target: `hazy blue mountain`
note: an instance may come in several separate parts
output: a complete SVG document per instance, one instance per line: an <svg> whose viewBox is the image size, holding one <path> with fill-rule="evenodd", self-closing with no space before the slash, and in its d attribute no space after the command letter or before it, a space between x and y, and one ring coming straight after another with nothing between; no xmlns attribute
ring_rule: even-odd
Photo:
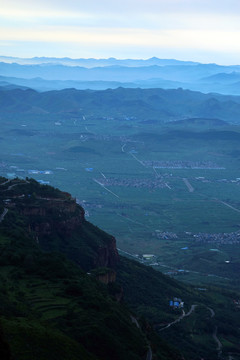
<svg viewBox="0 0 240 360"><path fill-rule="evenodd" d="M148 89L152 88L173 89L181 88L196 91L200 91L204 93L209 93L211 92L228 95L226 94L239 95L240 93L240 82L229 83L222 81L224 82L197 82L195 83L166 80L161 78L156 78L145 80L138 80L133 82L109 81L100 80L92 81L60 80L46 80L39 77L35 78L27 79L14 77L0 76L1 86L4 86L4 83L10 85L14 88L31 88L41 92L53 90L62 90L68 88L74 88L80 90L87 90L85 89L98 90L115 89L119 87L130 88L137 88Z"/></svg>
<svg viewBox="0 0 240 360"><path fill-rule="evenodd" d="M226 67L213 64L200 64L195 66L181 65L174 65L160 66L156 65L131 67L117 65L101 67L88 68L80 66L66 66L59 64L20 65L15 63L11 64L0 62L0 74L4 76L10 76L26 78L41 77L50 80L81 80L94 81L96 80L127 81L145 80L155 78L161 78L166 80L179 81L191 81L198 80L201 78L213 75L222 71L229 72L237 71L239 67Z"/></svg>
<svg viewBox="0 0 240 360"><path fill-rule="evenodd" d="M112 57L107 59L98 59L90 58L86 59L82 58L77 59L73 59L66 57L62 58L48 57L44 57L22 58L14 57L0 56L0 61L9 63L28 64L41 64L45 63L52 64L59 64L71 66L81 66L89 68L99 66L110 66L114 65L129 66L129 67L134 66L144 66L157 65L161 66L172 65L194 65L198 64L197 62L187 61L183 61L172 59L160 59L156 57L153 57L149 59L117 59Z"/></svg>
<svg viewBox="0 0 240 360"><path fill-rule="evenodd" d="M160 78L181 81L187 76L190 76L187 67L183 66L171 67L166 66L164 67L155 65L142 67L110 66L102 67L88 68L77 66L70 66L46 64L36 65L29 65L9 64L1 62L0 65L0 74L4 76L19 77L28 79L36 77L40 77L47 80L67 80L90 81L97 81L101 80L106 81L115 81L126 82L140 80L145 80L153 78ZM210 74L211 76L212 72L204 72L199 69L197 77Z"/></svg>
<svg viewBox="0 0 240 360"><path fill-rule="evenodd" d="M46 80L39 77L35 78L27 79L21 78L0 76L0 80L2 83L13 84L18 87L26 87L34 89L38 91L61 90L68 88L74 88L80 90L90 89L95 90L104 90L110 88L114 89L119 87L134 88L139 87L139 85L135 83L128 82L106 81L85 81L63 80Z"/></svg>
<svg viewBox="0 0 240 360"><path fill-rule="evenodd" d="M26 86L22 86L11 82L6 81L2 81L2 77L0 77L0 85L1 89L6 90L21 89L27 89L27 87Z"/></svg>
<svg viewBox="0 0 240 360"><path fill-rule="evenodd" d="M119 87L130 88L154 88L173 89L181 87L185 89L191 88L191 84L184 83L180 82L167 80L160 78L154 78L146 80L140 80L132 82L110 81L99 80L93 81L59 80L46 80L42 78L38 77L29 79L23 78L14 77L6 76L0 76L0 81L10 84L14 84L19 86L31 88L39 91L58 90L62 90L68 88L74 88L80 90L90 89L95 90L104 90L109 88L114 89Z"/></svg>
<svg viewBox="0 0 240 360"><path fill-rule="evenodd" d="M238 83L240 79L240 66L222 66L215 64L204 64L174 60L164 60L156 58L152 58L147 60L120 60L112 58L108 59L74 59L64 58L60 59L54 58L42 58L24 59L1 57L0 70L1 80L9 82L13 84L30 87L39 91L56 90L67 88L102 90L109 88L114 89L118 87L139 88L154 88L175 89L180 88L200 91L206 93L213 92L236 95L240 94L240 88Z"/></svg>
<svg viewBox="0 0 240 360"><path fill-rule="evenodd" d="M203 78L202 81L207 82L228 83L232 83L240 80L240 72L234 72L230 73L218 73L209 77Z"/></svg>

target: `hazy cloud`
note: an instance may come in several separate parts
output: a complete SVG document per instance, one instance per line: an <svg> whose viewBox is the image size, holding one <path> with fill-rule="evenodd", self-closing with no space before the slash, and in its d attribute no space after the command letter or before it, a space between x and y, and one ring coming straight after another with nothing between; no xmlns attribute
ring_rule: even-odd
<svg viewBox="0 0 240 360"><path fill-rule="evenodd" d="M168 49L170 53L175 52L181 58L192 51L206 54L214 51L219 54L227 51L237 57L240 53L238 43L240 28L240 0L234 0L134 0L121 0L121 2L112 0L67 0L40 0L0 0L0 51L7 48L1 44L14 44L19 42L26 47L28 43L40 42L44 52L44 44L54 43L76 46L80 46L83 52L91 52L91 56L99 56L93 51L102 47L108 56L115 55L111 52L116 50L116 45L121 46L122 56L132 47L138 53L145 53L147 57L158 55L162 51Z"/></svg>

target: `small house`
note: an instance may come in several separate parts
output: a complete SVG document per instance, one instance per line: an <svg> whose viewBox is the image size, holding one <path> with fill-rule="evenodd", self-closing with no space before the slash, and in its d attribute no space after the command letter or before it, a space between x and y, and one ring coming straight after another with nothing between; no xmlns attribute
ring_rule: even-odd
<svg viewBox="0 0 240 360"><path fill-rule="evenodd" d="M169 301L169 306L173 308L174 309L179 309L184 307L184 302L179 298L174 297L173 299Z"/></svg>

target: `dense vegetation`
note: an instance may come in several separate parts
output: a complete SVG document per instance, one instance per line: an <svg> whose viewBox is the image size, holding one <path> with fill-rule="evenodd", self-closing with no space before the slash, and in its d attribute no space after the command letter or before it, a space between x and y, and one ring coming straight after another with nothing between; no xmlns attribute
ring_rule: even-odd
<svg viewBox="0 0 240 360"><path fill-rule="evenodd" d="M56 189L42 185L31 179L23 180L8 180L0 178L0 199L2 210L0 229L0 264L1 292L0 298L1 354L3 359L37 360L44 359L79 359L94 360L121 359L138 360L146 358L150 347L153 352L153 359L160 359L164 360L185 358L191 360L201 357L211 360L218 358L217 343L212 339L217 325L216 334L223 344L223 351L226 356L231 352L239 354L239 311L232 301L240 297L237 293L210 288L205 292L187 286L170 279L150 268L118 256L114 249L113 238L84 220L82 209L68 193L62 193ZM169 308L169 301L174 297L181 297L185 303L184 310L192 313L180 322L165 329L166 325L181 316L181 310ZM79 255L78 259L62 245L65 241ZM192 305L196 305L195 310L191 312ZM63 224L59 232L59 223ZM226 318L229 325L225 326Z"/></svg>
<svg viewBox="0 0 240 360"><path fill-rule="evenodd" d="M129 311L115 301L114 292L111 296L106 285L101 284L94 275L88 274L61 254L52 251L43 252L36 241L36 234L29 227L34 219L23 215L23 209L43 208L41 195L48 196L46 203L54 199L57 207L57 200L66 202L65 207L69 206L70 199L55 189L39 185L36 181L31 180L27 182L17 181L3 184L7 181L2 179L1 194L2 202L6 196L11 199L7 214L1 223L0 236L1 257L0 261L1 291L1 323L3 343L3 352L11 353L4 358L21 359L113 359L141 359L143 355L147 353L147 342L143 334L132 323ZM97 247L93 230L92 237L90 231L87 240L90 247ZM86 259L94 255L86 248L80 248ZM103 232L98 230L98 243L104 244ZM52 205L52 210L58 211L62 221L63 213ZM86 235L80 232L77 239L86 239ZM55 246L58 240L52 228L52 232ZM44 214L39 221L43 225L46 220ZM48 221L56 221L55 217L51 218L48 212ZM28 195L26 202L22 195ZM83 261L82 268L87 266ZM104 234L107 242L108 235ZM64 222L68 220L65 215Z"/></svg>

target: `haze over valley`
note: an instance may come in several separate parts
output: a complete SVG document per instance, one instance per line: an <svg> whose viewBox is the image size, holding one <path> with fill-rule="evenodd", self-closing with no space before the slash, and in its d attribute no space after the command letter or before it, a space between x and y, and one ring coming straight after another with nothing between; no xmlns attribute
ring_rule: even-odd
<svg viewBox="0 0 240 360"><path fill-rule="evenodd" d="M109 359L173 359L240 359L239 337L240 203L239 199L240 179L240 100L239 87L240 67L153 58L141 60L46 58L15 58L2 56L0 66L0 119L1 123L0 146L0 240L3 291L1 317L1 329L0 344L6 359L16 358L20 354L19 360L34 359L44 360L56 355L61 359L105 360ZM29 342L30 351L24 346L26 337Z"/></svg>
<svg viewBox="0 0 240 360"><path fill-rule="evenodd" d="M145 60L129 59L121 60L113 58L103 59L82 59L60 58L43 58L45 57L25 59L10 57L0 56L0 80L3 85L14 84L29 87L41 91L70 88L104 90L104 89L121 87L130 88L154 88L175 89L179 88L188 89L205 93L214 92L229 95L240 95L240 65L221 65L212 63L208 64L188 61L182 61L171 59L160 59L155 57Z"/></svg>
<svg viewBox="0 0 240 360"><path fill-rule="evenodd" d="M0 0L0 360L240 360L240 200L239 196L240 182L240 0L124 0L120 2L107 0L40 0Z"/></svg>
<svg viewBox="0 0 240 360"><path fill-rule="evenodd" d="M238 191L240 183L239 162L240 97L180 89L132 89L121 87L116 89L92 90L65 89L41 92L18 85L14 81L28 73L28 78L45 74L45 81L54 82L58 77L64 83L78 77L82 78L83 71L91 71L96 82L96 71L122 74L122 80L127 72L133 77L135 72L144 74L143 69L156 68L158 72L167 72L173 77L177 70L185 74L209 67L208 73L215 73L219 66L153 58L145 61L138 60L83 60L35 58L26 60L6 58L9 63L2 64L14 77L9 78L14 83L3 83L1 89L1 107L0 112L2 125L1 142L2 149L0 175L12 178L31 176L43 184L48 184L69 191L84 208L88 219L116 237L119 250L141 260L144 253L154 254L154 268L177 277L184 272L183 280L193 282L197 280L206 283L211 281L229 284L235 277L235 270L239 265L239 244L240 240ZM36 83L41 82L37 77Z"/></svg>

